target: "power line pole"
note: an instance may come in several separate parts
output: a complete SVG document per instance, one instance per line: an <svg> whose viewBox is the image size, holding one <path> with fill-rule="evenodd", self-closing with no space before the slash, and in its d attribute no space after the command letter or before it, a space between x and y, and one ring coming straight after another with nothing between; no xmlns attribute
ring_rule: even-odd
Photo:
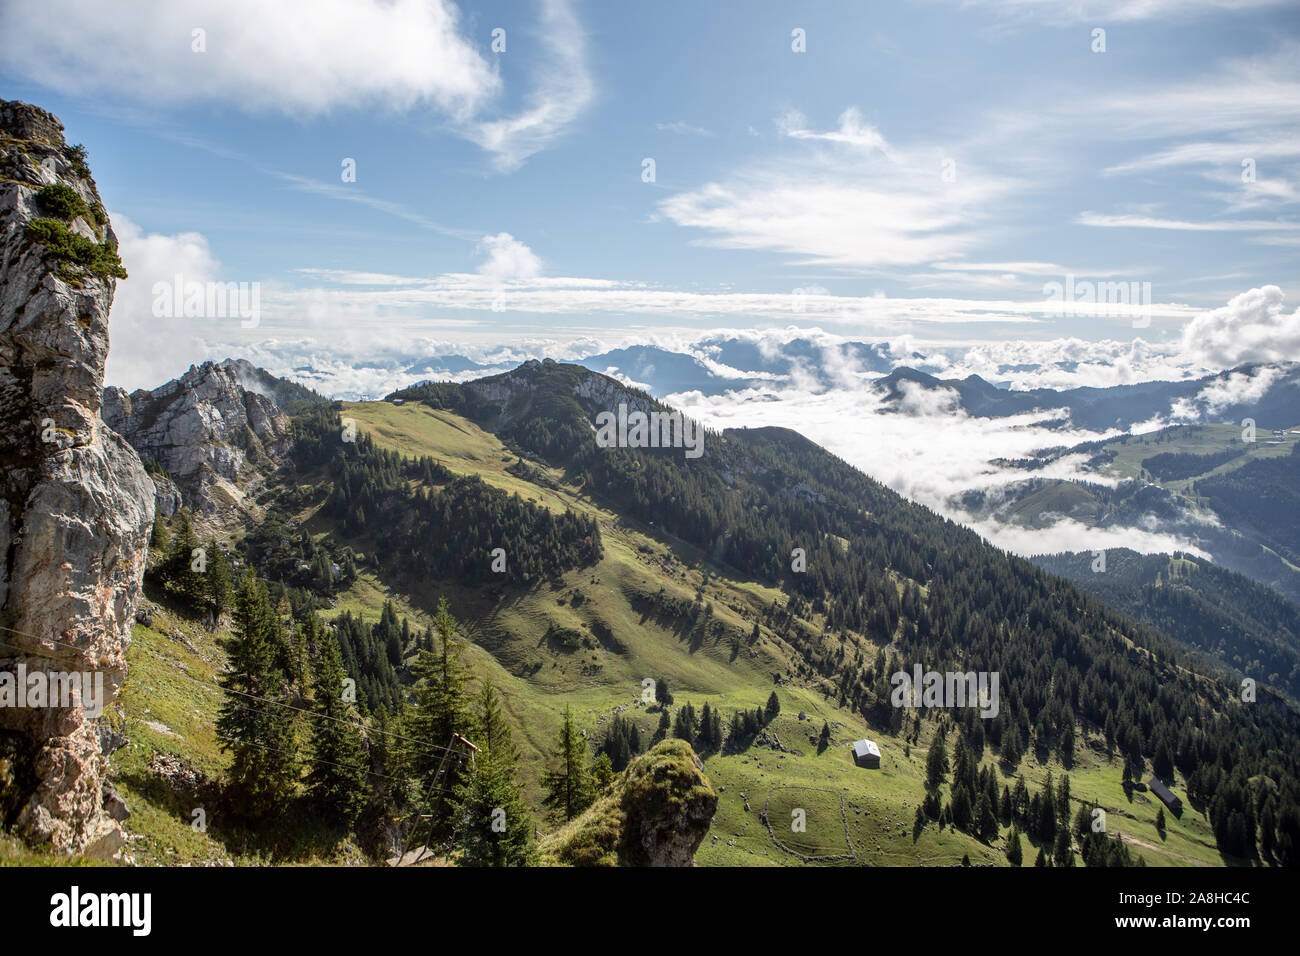
<svg viewBox="0 0 1300 956"><path fill-rule="evenodd" d="M443 755L426 791L425 800L426 805L435 790L440 789L439 784L445 777L448 761L454 754L458 761L463 761L464 755L457 748L458 743L468 747L471 761L478 748L468 740L457 733L452 733L447 747L443 748ZM432 813L420 815L430 820L429 834L431 838L435 823L436 815ZM399 849L398 865L400 866L405 856L406 842L405 837ZM419 855L412 862L412 866L421 860L427 847L428 838L425 846L421 847ZM413 825L411 831L417 828Z"/></svg>

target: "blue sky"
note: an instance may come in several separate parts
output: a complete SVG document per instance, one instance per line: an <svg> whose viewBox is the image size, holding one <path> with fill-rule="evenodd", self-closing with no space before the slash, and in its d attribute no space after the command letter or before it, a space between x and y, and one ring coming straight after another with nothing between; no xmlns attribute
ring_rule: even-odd
<svg viewBox="0 0 1300 956"><path fill-rule="evenodd" d="M329 362L351 364L497 347L553 353L724 329L816 328L862 341L902 336L945 345L1142 339L1182 364L1212 367L1246 359L1300 358L1300 10L1294 3L1217 0L738 3L440 3L436 0L94 4L57 0L8 0L0 14L0 95L38 103L62 117L70 141L85 143L130 272L113 311L110 381L152 386L203 358L242 354L278 369ZM153 285L181 273L186 280L261 283L260 316L255 329L225 317L161 318L151 313ZM1151 283L1149 326L1120 310L1044 311L1044 283L1079 280ZM342 159L356 159L356 182L341 181ZM491 50L493 29L505 29L506 51ZM205 52L193 52L192 29L205 29ZM793 29L805 31L806 52L792 51ZM654 182L643 181L643 160L654 159ZM1255 181L1243 182L1243 160L1254 161Z"/></svg>

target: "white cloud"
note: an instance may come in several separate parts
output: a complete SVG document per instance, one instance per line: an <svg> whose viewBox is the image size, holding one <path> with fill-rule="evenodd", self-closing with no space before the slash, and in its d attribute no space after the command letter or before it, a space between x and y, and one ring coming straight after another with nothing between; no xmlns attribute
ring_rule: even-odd
<svg viewBox="0 0 1300 956"><path fill-rule="evenodd" d="M1188 538L1181 535L1130 526L1092 527L1069 517L1062 517L1048 527L1032 529L991 519L964 522L991 543L1006 550L1028 557L1065 552L1090 552L1126 548L1145 554L1180 551L1208 559L1212 556Z"/></svg>
<svg viewBox="0 0 1300 956"><path fill-rule="evenodd" d="M671 132L680 135L710 137L714 135L710 130L689 124L683 121L674 121L665 123L657 123L656 128L661 131Z"/></svg>
<svg viewBox="0 0 1300 956"><path fill-rule="evenodd" d="M820 141L850 146L867 151L877 151L888 156L892 156L889 145L879 130L863 121L860 111L853 106L841 112L838 129L819 132L809 128L805 117L797 111L789 111L778 120L778 127L784 136L794 139Z"/></svg>
<svg viewBox="0 0 1300 956"><path fill-rule="evenodd" d="M124 95L149 102L180 103L199 101L230 103L240 108L297 114L376 105L404 110L427 104L454 117L468 117L500 89L499 76L460 29L458 9L446 0L390 0L387 4L346 0L226 0L219 4L190 0L151 0L122 4L88 4L70 0L8 0L0 14L0 30L9 66L44 84L70 92ZM192 51L192 30L204 29L206 53Z"/></svg>
<svg viewBox="0 0 1300 956"><path fill-rule="evenodd" d="M961 399L959 394L954 390L946 388L927 388L915 381L904 381L900 383L901 396L897 404L900 412L911 417L932 417L942 415L954 415L958 413Z"/></svg>
<svg viewBox="0 0 1300 956"><path fill-rule="evenodd" d="M729 249L772 251L791 255L800 264L830 265L849 271L866 271L957 257L976 242L975 228L990 214L992 203L1011 191L1010 181L963 167L954 181L944 181L940 156L909 156L891 147L877 130L863 123L856 109L843 112L837 129L820 132L810 129L801 114L787 114L779 123L786 138L798 144L796 154L746 167L722 180L674 194L658 204L658 217L709 234L698 243Z"/></svg>
<svg viewBox="0 0 1300 956"><path fill-rule="evenodd" d="M1207 364L1225 368L1248 362L1300 361L1300 307L1287 314L1283 304L1284 296L1279 286L1269 285L1237 295L1224 306L1199 315L1188 323L1182 337L1182 347L1187 356Z"/></svg>
<svg viewBox="0 0 1300 956"><path fill-rule="evenodd" d="M345 270L300 269L302 273L344 288L329 293L338 304L348 303L353 312L407 313L416 322L436 308L478 312L498 312L585 316L602 313L688 318L717 317L764 318L833 324L859 335L892 335L915 329L918 324L936 327L963 325L1038 326L1060 306L1048 300L978 299L833 295L808 291L772 292L701 292L651 286L645 283L600 278L538 275L535 255L506 232L480 241L480 250L490 256L479 274L449 273L424 279ZM290 319L304 298L317 294L309 290L285 290L269 300L269 310ZM1160 321L1186 321L1200 310L1177 303L1153 303L1149 313ZM1078 303L1077 312L1104 315L1110 306Z"/></svg>
<svg viewBox="0 0 1300 956"><path fill-rule="evenodd" d="M586 36L569 4L563 0L542 0L543 35L540 42L549 57L539 69L525 107L513 116L487 121L478 121L463 128L466 136L494 154L497 168L508 171L517 167L530 156L546 147L585 110L594 98L594 85L586 63Z"/></svg>
<svg viewBox="0 0 1300 956"><path fill-rule="evenodd" d="M1096 274L1100 271L1066 267L1052 263L1031 261L1015 262L983 262L952 261L933 263L934 268L943 270L1008 273L1059 277L1068 273L1079 274Z"/></svg>
<svg viewBox="0 0 1300 956"><path fill-rule="evenodd" d="M194 0L144 0L123 4L84 3L77 0L10 0L0 6L0 46L8 68L44 85L67 92L125 98L172 107L197 102L218 103L253 113L280 113L296 119L341 110L433 111L453 130L490 152L498 169L511 170L553 141L592 102L594 87L586 65L584 34L566 0L543 0L538 44L546 53L518 112L502 116L495 106L506 90L496 64L480 53L490 38L465 35L460 10L449 0L226 0L218 4ZM192 30L203 29L204 53L193 50Z"/></svg>
<svg viewBox="0 0 1300 956"><path fill-rule="evenodd" d="M487 255L487 261L480 265L478 273L498 280L511 279L529 279L537 277L541 270L541 261L527 245L505 232L484 236L478 245L479 251Z"/></svg>
<svg viewBox="0 0 1300 956"><path fill-rule="evenodd" d="M1073 444L1117 435L1061 426L1061 413L1049 411L997 419L974 418L951 405L951 394L904 390L907 415L886 412L880 394L865 380L853 387L841 382L834 388L815 390L793 383L706 396L696 392L668 396L667 402L714 428L768 425L788 426L900 493L972 528L996 545L1023 555L1127 547L1143 552L1181 550L1204 554L1186 537L1141 526L1092 528L1064 515L1044 528L1026 528L989 517L976 517L961 508L955 496L972 489L987 493L996 502L1011 485L1025 480L1027 472L990 463L995 458L1023 458L1042 448ZM1113 485L1114 481L1085 470L1086 456L1067 456L1032 474L1036 478L1082 479L1096 484Z"/></svg>
<svg viewBox="0 0 1300 956"><path fill-rule="evenodd" d="M1182 166L1226 166L1232 168L1238 180L1241 160L1248 158L1257 160L1283 158L1300 155L1300 139L1292 135L1285 135L1273 140L1233 140L1217 142L1200 141L1181 144L1109 167L1102 172L1108 176L1165 169Z"/></svg>
<svg viewBox="0 0 1300 956"><path fill-rule="evenodd" d="M1285 370L1279 366L1263 366L1248 372L1233 372L1211 382L1193 398L1177 401L1170 416L1173 421L1193 422L1202 420L1206 415L1214 415L1225 409L1234 405L1255 403L1262 399L1273 384L1285 375Z"/></svg>
<svg viewBox="0 0 1300 956"><path fill-rule="evenodd" d="M1144 228L1185 231L1290 231L1300 229L1300 222L1257 220L1195 221L1163 219L1156 217L1126 214L1110 215L1084 211L1076 220L1080 225L1111 228Z"/></svg>
<svg viewBox="0 0 1300 956"><path fill-rule="evenodd" d="M1279 5L1288 0L1066 0L949 0L964 6L990 6L998 17L1010 20L1029 20L1056 24L1065 23L1129 22L1156 19L1176 20L1219 13L1237 13Z"/></svg>
<svg viewBox="0 0 1300 956"><path fill-rule="evenodd" d="M238 319L157 318L153 313L154 296L152 289L155 282L173 283L179 274L185 283L216 281L220 267L203 235L192 232L173 235L147 234L121 213L109 213L119 244L119 253L130 278L118 281L110 316L110 348L106 369L106 383L131 389L155 387L205 357L204 339L220 331L228 332L238 327ZM231 328L219 331L212 326L219 321Z"/></svg>

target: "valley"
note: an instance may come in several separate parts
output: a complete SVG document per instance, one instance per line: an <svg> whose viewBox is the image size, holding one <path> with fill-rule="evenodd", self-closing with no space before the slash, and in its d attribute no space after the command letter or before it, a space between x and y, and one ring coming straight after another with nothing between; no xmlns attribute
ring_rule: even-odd
<svg viewBox="0 0 1300 956"><path fill-rule="evenodd" d="M356 554L357 578L319 610L326 621L346 612L374 625L388 608L418 631L429 625L439 599L446 597L464 627L468 672L497 686L520 753L518 766L526 800L537 808L539 780L566 704L589 742L599 744L615 716L635 723L644 741L653 736L659 715L641 699L645 678L667 682L677 705L711 706L725 713L761 707L775 689L782 708L757 740L737 750L701 751L703 767L718 794L717 813L695 859L702 865L956 865L1005 865L1006 824L991 842L932 822L914 833L915 816L926 797L927 755L939 727L953 741L952 719L942 715L912 722L911 710L873 721L844 699L835 681L808 663L801 642L816 634L868 661L897 652L896 640L874 642L850 631L838 637L826 633L827 617L773 584L755 580L660 526L616 510L566 477L565 470L508 445L472 418L421 401L338 402L338 419L382 449L411 458L430 457L457 478L471 478L555 514L574 513L598 524L602 554L595 564L561 571L524 588L403 573L393 577L371 556L384 553L387 534L347 534L324 507L324 475L282 470L263 496L304 502L284 517L320 542L345 543ZM211 685L220 656L215 635L161 606L153 628L137 624L132 676L124 690L122 714L136 729L119 765L123 791L152 805L131 845L156 863L179 851L198 859L249 858L190 832L165 799L155 808L157 784L131 751L172 753L212 778L220 775L222 760L202 722L214 720L219 699ZM1158 802L1119 787L1120 760L1108 756L1105 734L1082 726L1067 769L1057 753L1026 754L1012 773L988 750L977 767L1009 786L1022 777L1032 792L1069 773L1072 816L1080 808L1104 810L1108 834L1117 834L1149 865L1218 865L1240 861L1220 854L1204 811L1188 810L1159 836L1154 825ZM864 737L878 741L884 756L877 771L854 766L849 744ZM346 860L357 848L312 849L309 842L279 848L290 859ZM198 681L162 677L176 666L199 669ZM208 662L164 634L177 628ZM788 833L792 811L802 810L806 831ZM830 744L820 753L816 738L824 722L830 730ZM170 713L158 705L159 695L177 700ZM653 610L670 606L684 609L678 615ZM897 578L896 594L905 595L905 579ZM572 635L560 644L548 635Z"/></svg>

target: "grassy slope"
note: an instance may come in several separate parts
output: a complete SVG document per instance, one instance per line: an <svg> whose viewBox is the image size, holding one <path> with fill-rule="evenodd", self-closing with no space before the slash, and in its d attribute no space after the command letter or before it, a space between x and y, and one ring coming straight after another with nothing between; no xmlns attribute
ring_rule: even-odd
<svg viewBox="0 0 1300 956"><path fill-rule="evenodd" d="M1215 468L1188 479L1155 482L1170 490L1185 492L1196 479L1228 473L1255 459L1288 456L1296 439L1300 438L1291 428L1281 441L1274 441L1269 429L1258 429L1255 443L1243 443L1242 428L1236 425L1198 425L1179 428L1170 438L1158 433L1129 437L1127 441L1109 443L1106 447L1116 451L1116 456L1105 470L1112 478L1135 478L1142 471L1142 460L1164 452L1203 455L1246 447L1245 453Z"/></svg>
<svg viewBox="0 0 1300 956"><path fill-rule="evenodd" d="M212 631L163 607L156 612L151 627L136 623L128 656L129 675L109 717L130 742L111 757L112 781L132 812L125 825L130 841L127 851L136 863L144 865L222 865L360 863L364 858L350 842L337 843L332 835L301 827L289 844L264 845L253 835L223 827L221 808L208 801L177 793L149 768L155 753L171 755L209 779L219 778L229 759L219 748L214 724L223 697L216 684L226 659L220 644L226 634ZM204 810L206 830L195 829L194 810Z"/></svg>
<svg viewBox="0 0 1300 956"><path fill-rule="evenodd" d="M617 707L637 723L647 741L659 718L638 702L643 677L667 678L677 701L731 709L761 706L773 688L773 675L790 671L784 645L767 635L753 648L708 642L692 651L685 639L638 613L630 596L662 587L677 597L692 597L701 589L717 618L748 633L756 616L781 594L771 588L729 578L678 542L661 542L567 489L544 489L505 472L514 457L492 436L457 416L414 405L348 403L344 413L382 444L409 454L433 454L450 468L561 510L567 507L599 516L607 554L599 565L502 600L429 582L415 594L395 594L365 571L337 606L376 620L385 600L393 599L399 612L424 625L438 596L445 592L472 639L466 658L475 676L489 678L501 688L522 754L521 772L531 804L541 799L536 783L566 704L572 706L580 725L598 740ZM960 832L928 826L915 842L911 832L933 723L927 722L915 747L836 705L816 689L786 684L778 690L784 711L769 727L793 754L756 746L739 755L701 755L719 798L718 811L696 859L703 865L802 865L774 844L760 816L765 807L781 843L807 856L846 854L845 818L854 859L813 865L955 865L967 854L974 864L1006 865L999 839L991 848ZM175 755L210 776L226 764L211 727L221 698L212 688L223 664L218 636L162 608L150 627L136 624L126 684L110 718L120 724L131 742L112 757L113 780L130 807L131 856L142 864L356 861L349 847L324 852L307 844L274 853L224 838L216 812L209 807L209 832L193 829L191 808L147 769L155 751ZM1159 839L1154 824L1157 804L1138 794L1129 802L1119 786L1119 768L1080 740L1078 765L1070 771L1073 797L1106 809L1110 832L1119 831L1151 865L1212 865L1222 863L1204 818L1189 807L1180 821L1167 814L1167 840ZM549 622L614 637L619 644L565 653L543 645L542 636ZM867 735L880 743L884 758L878 772L855 768L848 750L851 741ZM0 862L27 865L47 861L43 855L0 842ZM1020 767L1032 789L1040 789L1049 769L1059 780L1060 766L1039 766L1030 755ZM820 756L808 736L817 734L824 719L832 724L832 745ZM790 832L791 810L805 811L806 833ZM1037 852L1025 841L1026 866Z"/></svg>
<svg viewBox="0 0 1300 956"><path fill-rule="evenodd" d="M227 762L219 750L212 723L222 698L213 687L225 658L213 634L164 610L156 616L152 627L136 624L128 657L128 677L117 705L122 728L130 742L112 756L113 780L132 813L125 827L133 836L129 852L140 864L173 864L223 860L227 855L219 844L192 827L194 807L184 806L148 768L154 752L174 755L208 776L218 775ZM170 635L180 633L199 651L197 655ZM214 808L203 808L212 815Z"/></svg>
<svg viewBox="0 0 1300 956"><path fill-rule="evenodd" d="M596 568L566 574L562 585L544 585L498 602L431 582L424 593L397 596L398 609L419 619L446 592L458 617L472 624L471 667L502 687L524 751L523 777L534 782L565 705L571 704L581 724L598 740L616 707L625 706L647 740L659 718L637 704L643 677L666 677L678 703L721 706L723 712L761 705L774 687L772 675L790 671L784 645L768 638L734 658L731 646L708 643L692 652L684 640L634 610L629 595L664 588L675 596L692 597L701 586L720 620L747 633L756 617L780 592L730 578L679 544L661 542L569 490L544 489L505 473L514 458L494 437L457 416L419 406L378 403L348 403L343 413L381 444L408 454L434 454L449 468L556 507L596 514L601 523L607 555ZM839 795L844 795L857 865L954 864L968 853L972 862L1006 863L1001 852L960 833L929 827L914 844L911 823L923 795L924 759L932 724L926 723L921 741L907 757L903 741L841 709L815 689L786 685L778 690L784 709L772 727L787 749L804 751L801 757L758 747L739 755L705 755L706 771L721 795L717 815L697 859L705 865L791 865L799 861L775 846L759 816L772 790L771 821L787 845L826 846L812 855L845 853L845 837ZM1095 754L1081 741L1079 765L1070 773L1074 797L1106 809L1110 832L1121 831L1152 864L1216 864L1222 862L1203 817L1188 807L1180 822L1168 815L1168 839L1162 842L1154 830L1155 804L1128 801L1119 785L1119 766ZM607 627L623 648L557 654L539 643L549 621L597 633ZM376 618L388 592L365 576L340 604ZM880 772L854 768L847 747L862 735L879 741L884 755ZM832 721L833 745L819 757L807 736L819 732L822 720ZM1049 770L1028 757L1020 768L1036 790ZM792 807L806 810L807 833L787 834Z"/></svg>

